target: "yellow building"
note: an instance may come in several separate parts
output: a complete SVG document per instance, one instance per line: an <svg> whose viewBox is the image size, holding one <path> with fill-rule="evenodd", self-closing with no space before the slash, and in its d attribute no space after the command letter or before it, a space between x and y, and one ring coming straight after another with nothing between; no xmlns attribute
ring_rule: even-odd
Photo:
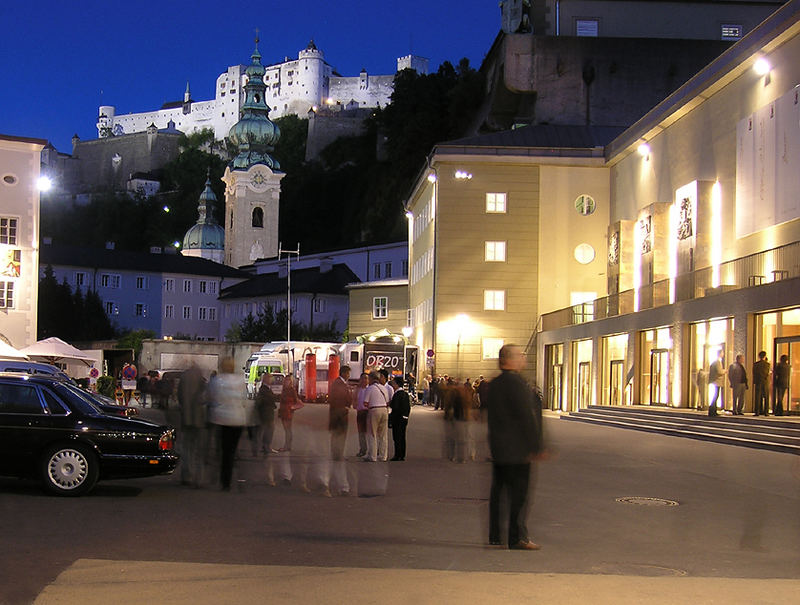
<svg viewBox="0 0 800 605"><path fill-rule="evenodd" d="M362 334L370 334L382 329L394 334L401 334L409 327L408 300L408 279L396 279L394 280L382 280L351 284L347 286L349 294L349 333L351 339Z"/></svg>
<svg viewBox="0 0 800 605"><path fill-rule="evenodd" d="M48 141L38 139L4 135L0 135L0 339L18 349L34 343L37 338L37 325L40 199L39 186L41 152Z"/></svg>
<svg viewBox="0 0 800 605"><path fill-rule="evenodd" d="M436 350L436 372L470 376L496 367L496 346L507 341L527 345L537 382L543 387L549 408L571 410L590 405L645 404L702 408L707 400L706 369L721 350L729 364L736 354L744 354L749 375L758 351L766 350L771 363L785 354L792 364L791 405L800 412L800 83L800 0L792 0L624 132L610 136L600 128L587 128L582 135L560 127L531 127L436 147L409 201L410 300L418 344Z"/></svg>

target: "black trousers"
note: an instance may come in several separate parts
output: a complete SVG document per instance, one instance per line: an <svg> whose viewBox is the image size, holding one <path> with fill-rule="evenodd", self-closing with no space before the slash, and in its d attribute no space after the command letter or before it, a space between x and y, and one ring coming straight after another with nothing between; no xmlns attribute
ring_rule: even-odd
<svg viewBox="0 0 800 605"><path fill-rule="evenodd" d="M768 415L769 411L769 392L768 383L758 382L754 382L754 415Z"/></svg>
<svg viewBox="0 0 800 605"><path fill-rule="evenodd" d="M394 457L403 460L405 459L406 451L406 432L408 421L409 420L401 418L392 420L392 434L394 445Z"/></svg>
<svg viewBox="0 0 800 605"><path fill-rule="evenodd" d="M530 482L531 464L503 464L493 463L492 478L489 507L490 516L489 525L489 542L501 542L501 497L506 493L508 504L508 546L528 539L527 524L528 504L529 500L528 495Z"/></svg>
<svg viewBox="0 0 800 605"><path fill-rule="evenodd" d="M221 446L221 465L220 472L221 482L223 489L230 489L232 477L233 467L236 451L243 427L239 426L221 426L220 436Z"/></svg>

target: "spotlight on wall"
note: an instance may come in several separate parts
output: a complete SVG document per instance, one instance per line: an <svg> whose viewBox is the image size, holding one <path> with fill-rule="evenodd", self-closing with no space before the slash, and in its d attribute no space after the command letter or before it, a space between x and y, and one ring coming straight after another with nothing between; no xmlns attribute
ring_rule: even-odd
<svg viewBox="0 0 800 605"><path fill-rule="evenodd" d="M459 170L455 172L455 178L458 180L469 180L474 176L470 173L465 171Z"/></svg>
<svg viewBox="0 0 800 605"><path fill-rule="evenodd" d="M644 142L638 146L637 150L640 156L645 157L643 158L649 159L649 157L651 149L648 143Z"/></svg>
<svg viewBox="0 0 800 605"><path fill-rule="evenodd" d="M409 210L405 212L405 217L410 220L413 219L414 216L412 211Z"/></svg>
<svg viewBox="0 0 800 605"><path fill-rule="evenodd" d="M753 68L756 74L760 76L763 76L769 73L771 69L771 65L767 59L762 57L755 61Z"/></svg>
<svg viewBox="0 0 800 605"><path fill-rule="evenodd" d="M52 187L52 182L50 178L46 176L40 176L37 181L37 189L41 192L45 192L49 191Z"/></svg>
<svg viewBox="0 0 800 605"><path fill-rule="evenodd" d="M427 179L429 183L435 183L437 180L436 174L432 172L433 173L428 174Z"/></svg>

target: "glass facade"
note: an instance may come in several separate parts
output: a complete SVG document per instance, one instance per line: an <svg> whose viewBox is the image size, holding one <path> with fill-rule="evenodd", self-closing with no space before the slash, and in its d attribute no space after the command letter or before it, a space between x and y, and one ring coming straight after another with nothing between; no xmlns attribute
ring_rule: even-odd
<svg viewBox="0 0 800 605"><path fill-rule="evenodd" d="M621 334L612 336L603 337L601 350L602 360L602 390L601 401L602 405L616 406L632 404L633 369L628 360L628 334Z"/></svg>

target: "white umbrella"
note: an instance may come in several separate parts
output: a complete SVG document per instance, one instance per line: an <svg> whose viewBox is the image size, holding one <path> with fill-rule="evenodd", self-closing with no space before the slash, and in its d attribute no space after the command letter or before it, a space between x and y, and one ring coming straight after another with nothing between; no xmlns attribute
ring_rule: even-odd
<svg viewBox="0 0 800 605"><path fill-rule="evenodd" d="M0 358L5 359L27 359L26 355L22 353L10 345L0 339Z"/></svg>
<svg viewBox="0 0 800 605"><path fill-rule="evenodd" d="M75 360L84 362L91 366L96 360L84 354L83 352L62 340L56 337L51 337L37 342L20 350L21 353L31 358L43 359L52 364L59 362L75 361Z"/></svg>

